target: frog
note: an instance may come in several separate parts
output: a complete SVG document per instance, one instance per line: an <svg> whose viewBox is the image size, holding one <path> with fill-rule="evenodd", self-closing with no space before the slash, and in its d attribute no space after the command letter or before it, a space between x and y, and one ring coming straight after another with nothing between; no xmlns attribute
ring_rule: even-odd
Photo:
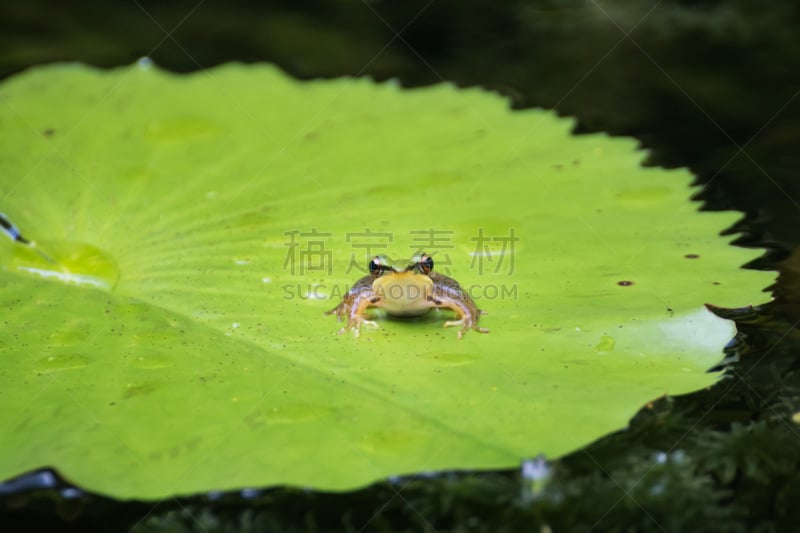
<svg viewBox="0 0 800 533"><path fill-rule="evenodd" d="M488 313L477 308L475 302L456 280L434 270L434 262L431 255L421 252L414 255L405 268L396 268L386 255L376 255L367 263L368 274L357 281L349 290L338 305L324 314L328 315L335 314L340 322L346 320L346 325L339 330L338 335L351 329L358 338L362 324L378 328L378 323L368 318L366 311L371 308L383 309L388 315L398 317L414 317L424 315L432 309L450 309L456 313L456 319L446 321L442 327L460 327L456 335L460 340L470 329L487 334L489 329L478 326L478 317Z"/></svg>

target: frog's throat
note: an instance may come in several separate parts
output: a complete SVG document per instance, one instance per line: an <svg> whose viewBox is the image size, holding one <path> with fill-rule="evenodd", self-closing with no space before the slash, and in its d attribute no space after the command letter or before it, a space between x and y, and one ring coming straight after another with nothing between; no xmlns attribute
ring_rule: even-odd
<svg viewBox="0 0 800 533"><path fill-rule="evenodd" d="M427 276L416 274L407 274L401 273L376 279L372 287L375 294L380 300L380 306L392 315L412 316L424 313L431 308L431 298L434 292L434 285L432 280Z"/></svg>

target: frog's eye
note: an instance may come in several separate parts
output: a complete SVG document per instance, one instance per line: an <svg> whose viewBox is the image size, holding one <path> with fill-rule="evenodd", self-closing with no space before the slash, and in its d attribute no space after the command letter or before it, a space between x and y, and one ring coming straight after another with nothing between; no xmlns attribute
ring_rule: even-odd
<svg viewBox="0 0 800 533"><path fill-rule="evenodd" d="M421 272L425 274L430 274L433 269L434 262L432 257L426 253L422 253L414 257L415 263L415 267Z"/></svg>
<svg viewBox="0 0 800 533"><path fill-rule="evenodd" d="M368 264L368 269L371 275L377 277L383 274L385 271L390 269L388 257L382 255L378 255L373 258Z"/></svg>

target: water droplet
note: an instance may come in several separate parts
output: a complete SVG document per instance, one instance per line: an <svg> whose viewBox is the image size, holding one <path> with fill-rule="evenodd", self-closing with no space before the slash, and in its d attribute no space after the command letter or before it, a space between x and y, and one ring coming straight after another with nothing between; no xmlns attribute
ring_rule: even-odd
<svg viewBox="0 0 800 533"><path fill-rule="evenodd" d="M73 487L67 487L60 490L61 497L68 500L82 498L85 493L81 490L77 488Z"/></svg>
<svg viewBox="0 0 800 533"><path fill-rule="evenodd" d="M59 241L27 245L18 244L13 246L13 253L3 258L1 265L4 270L65 283L82 285L109 291L113 289L120 277L117 265L113 258L101 250L90 245L81 243Z"/></svg>
<svg viewBox="0 0 800 533"><path fill-rule="evenodd" d="M146 56L142 56L137 62L137 67L141 70L146 71L152 69L153 65L153 62L151 58Z"/></svg>
<svg viewBox="0 0 800 533"><path fill-rule="evenodd" d="M231 260L237 265L247 265L251 263L252 261L248 258L239 257L235 257Z"/></svg>
<svg viewBox="0 0 800 533"><path fill-rule="evenodd" d="M267 283L273 282L272 281L272 279L268 277L264 277L263 279L262 277L262 282Z"/></svg>
<svg viewBox="0 0 800 533"><path fill-rule="evenodd" d="M314 283L309 286L309 288L305 294L305 299L324 300L328 298L327 294L320 291L320 287L324 288L324 285L318 283Z"/></svg>
<svg viewBox="0 0 800 533"><path fill-rule="evenodd" d="M241 497L245 499L253 499L259 497L264 491L259 489L251 488L245 488L240 491Z"/></svg>
<svg viewBox="0 0 800 533"><path fill-rule="evenodd" d="M33 373L44 374L85 367L90 362L89 358L79 354L55 354L47 357L38 361L36 365L33 369Z"/></svg>

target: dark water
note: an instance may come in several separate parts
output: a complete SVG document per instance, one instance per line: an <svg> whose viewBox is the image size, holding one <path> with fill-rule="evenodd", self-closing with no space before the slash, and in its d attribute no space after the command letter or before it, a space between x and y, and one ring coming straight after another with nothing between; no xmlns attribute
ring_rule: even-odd
<svg viewBox="0 0 800 533"><path fill-rule="evenodd" d="M749 268L779 270L774 302L757 309L732 312L741 333L727 351L726 378L712 389L683 397L661 399L643 408L629 427L559 461L545 492L533 496L515 472L446 475L384 484L338 496L292 489L204 496L158 503L114 502L76 490L45 471L0 494L2 522L82 530L99 524L117 530L216 530L228 525L235 530L538 530L544 523L556 530L790 530L800 518L800 426L791 417L800 411L800 333L800 178L800 10L794 2L743 0L697 2L571 1L385 1L229 2L37 1L0 3L0 77L36 64L69 59L106 67L129 64L145 54L162 67L181 72L202 70L227 61L272 61L300 78L369 75L378 79L397 78L407 87L446 81L492 88L510 96L516 107L545 107L579 118L578 132L602 131L636 137L652 150L651 164L688 167L696 174L704 209L736 209L745 215L733 229L739 245L766 250Z"/></svg>

